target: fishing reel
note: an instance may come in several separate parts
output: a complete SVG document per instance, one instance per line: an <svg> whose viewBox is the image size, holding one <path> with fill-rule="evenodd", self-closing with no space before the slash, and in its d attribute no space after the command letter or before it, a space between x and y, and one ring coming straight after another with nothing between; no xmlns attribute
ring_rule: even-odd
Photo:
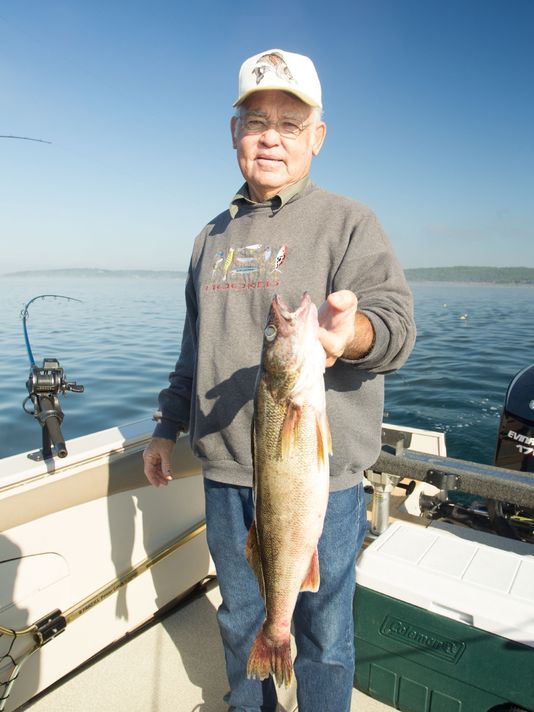
<svg viewBox="0 0 534 712"><path fill-rule="evenodd" d="M420 513L428 520L439 520L462 525L475 530L497 534L501 536L534 544L534 510L519 507L515 504L484 498L458 491L443 491L434 496L421 494L419 500Z"/></svg>
<svg viewBox="0 0 534 712"><path fill-rule="evenodd" d="M84 386L76 383L67 381L63 369L57 359L51 358L44 358L42 368L33 363L26 386L29 394L23 403L23 408L25 412L35 417L39 422L42 428L43 441L42 456L44 460L52 456L52 446L55 446L57 457L63 457L67 456L67 450L60 426L64 417L59 400L59 395L69 391L80 393L84 391ZM33 410L29 410L27 405L30 400L33 405Z"/></svg>
<svg viewBox="0 0 534 712"><path fill-rule="evenodd" d="M79 385L75 382L68 382L65 377L64 370L60 365L58 360L53 358L44 358L42 368L34 364L31 369L28 381L26 385L30 395L28 399L40 394L57 395L66 391L79 392L84 392L84 385Z"/></svg>

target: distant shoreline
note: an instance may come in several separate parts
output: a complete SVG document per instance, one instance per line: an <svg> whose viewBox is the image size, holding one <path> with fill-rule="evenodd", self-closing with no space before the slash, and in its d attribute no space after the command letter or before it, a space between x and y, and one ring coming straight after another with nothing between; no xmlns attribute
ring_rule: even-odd
<svg viewBox="0 0 534 712"><path fill-rule="evenodd" d="M499 285L534 286L534 268L520 267L453 266L451 267L419 268L409 268L405 270L406 277L410 283L422 282L441 283L453 283Z"/></svg>
<svg viewBox="0 0 534 712"><path fill-rule="evenodd" d="M456 267L426 268L411 268L405 269L406 279L412 284L461 284L487 286L534 286L534 268L514 267L495 268L491 267L473 267L460 266ZM183 279L187 277L187 272L179 270L134 270L130 269L112 270L93 268L37 270L20 271L3 274L3 278L66 278L89 279L96 278L103 279L107 278L118 279L134 278L143 279Z"/></svg>
<svg viewBox="0 0 534 712"><path fill-rule="evenodd" d="M77 269L30 270L7 273L2 275L2 277L9 278L34 278L38 277L61 278L118 278L122 279L127 278L143 278L147 279L166 278L176 278L181 279L187 276L187 271L155 270L108 270L93 268L81 268Z"/></svg>
<svg viewBox="0 0 534 712"><path fill-rule="evenodd" d="M446 287L459 286L488 287L500 287L504 288L511 287L534 288L534 282L506 282L502 281L498 282L484 281L452 280L440 280L412 279L408 278L409 284L413 286L417 285L424 286L442 286Z"/></svg>

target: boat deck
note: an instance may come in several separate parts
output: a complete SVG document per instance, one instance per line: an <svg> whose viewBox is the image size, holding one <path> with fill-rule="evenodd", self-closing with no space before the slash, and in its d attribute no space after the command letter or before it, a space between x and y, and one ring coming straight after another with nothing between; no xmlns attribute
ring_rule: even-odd
<svg viewBox="0 0 534 712"><path fill-rule="evenodd" d="M213 568L199 558L208 554L202 537L195 538L201 552L192 544L176 550L177 554L163 558L158 566L132 580L128 586L128 609L117 593L98 600L98 605L87 605L66 634L44 646L43 651L58 649L54 655L32 657L20 676L19 700L29 700L17 708L17 712L123 712L227 712L223 697L227 690L223 652L215 616L220 600L218 585L213 580L169 610L170 599L207 575ZM25 477L16 472L11 477L30 483L28 498L36 488L40 494L22 509L14 507L8 496L15 485L6 486L5 516L22 511L40 526L47 515L54 516L56 538L49 542L48 530L38 529L39 545L64 557L70 566L78 566L70 578L79 588L59 600L52 585L49 603L35 594L41 609L75 610L96 587L91 587L93 569L98 582L110 582L114 573L133 570L132 565L157 551L176 536L175 521L192 526L203 517L203 492L197 463L191 455L184 437L175 451L177 482L163 502L154 489L146 486L140 455L146 439L147 423L141 422L124 429L96 434L71 442L71 462L63 463L64 468L51 479L45 471L26 472L29 464L24 456L19 458ZM86 513L86 530L102 534L96 547L87 545L80 557L77 538L66 548L62 531L79 531L78 517L82 507ZM407 498L405 489L395 489L391 494L390 521L399 517L423 524L422 519L407 506L410 499L418 501L417 490ZM414 430L414 443L424 452L444 453L443 435ZM354 689L352 709L362 712L387 712L392 709ZM279 690L279 712L297 711L295 688ZM24 526L25 539L20 535L17 550L33 553L35 535L30 526ZM55 502L65 492L64 481L72 481L70 506L49 510L47 502ZM155 601L167 610L139 627L154 610ZM56 499L41 492L41 484L54 489ZM71 672L64 674L98 650L102 651ZM35 576L27 576L27 589L33 592ZM23 526L18 520L10 523L9 532ZM36 500L40 510L30 511ZM27 603L19 606L26 616ZM28 620L38 620L37 612ZM177 583L177 572L184 579ZM115 557L108 560L109 549ZM16 706L14 695L9 702ZM84 536L86 543L94 540Z"/></svg>
<svg viewBox="0 0 534 712"><path fill-rule="evenodd" d="M113 647L102 653L18 709L17 712L120 712L226 712L227 708L222 699L227 689L222 646L219 637L215 614L221 598L217 584L214 580L179 604L166 615L148 624ZM352 709L359 712L390 712L392 708L373 699L354 689ZM279 712L295 712L297 708L294 687L279 692Z"/></svg>

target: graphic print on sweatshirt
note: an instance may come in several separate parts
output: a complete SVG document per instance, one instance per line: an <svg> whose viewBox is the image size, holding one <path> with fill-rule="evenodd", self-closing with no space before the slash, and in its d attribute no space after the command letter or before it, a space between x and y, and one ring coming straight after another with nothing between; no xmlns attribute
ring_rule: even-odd
<svg viewBox="0 0 534 712"><path fill-rule="evenodd" d="M285 244L278 248L260 244L248 245L248 246L217 251L214 255L210 282L202 287L206 291L216 291L229 289L238 290L253 288L262 289L276 287L279 283L279 279L288 251Z"/></svg>

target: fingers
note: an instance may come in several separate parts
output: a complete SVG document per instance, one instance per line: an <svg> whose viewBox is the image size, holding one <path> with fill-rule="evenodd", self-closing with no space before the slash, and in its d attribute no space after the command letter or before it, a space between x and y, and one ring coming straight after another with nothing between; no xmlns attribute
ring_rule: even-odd
<svg viewBox="0 0 534 712"><path fill-rule="evenodd" d="M318 310L319 324L327 329L335 327L340 318L344 319L355 314L357 309L358 300L355 294L349 290L340 290L330 294Z"/></svg>
<svg viewBox="0 0 534 712"><path fill-rule="evenodd" d="M327 340L326 347L324 342L322 342L323 347L325 350L325 367L328 368L332 366L337 360L339 356L333 354L331 350L333 348L330 344L330 340Z"/></svg>
<svg viewBox="0 0 534 712"><path fill-rule="evenodd" d="M332 293L328 296L327 301L334 312L350 312L354 313L356 310L358 301L356 296L351 290L341 290Z"/></svg>
<svg viewBox="0 0 534 712"><path fill-rule="evenodd" d="M171 454L174 444L172 441L159 438L153 438L143 453L144 465L144 471L147 478L153 486L158 487L161 485L167 485L172 479L172 471L170 463Z"/></svg>
<svg viewBox="0 0 534 712"><path fill-rule="evenodd" d="M325 365L327 368L333 365L343 352L345 340L338 337L326 328L319 327L318 336L319 340L325 351L326 356L325 361Z"/></svg>

